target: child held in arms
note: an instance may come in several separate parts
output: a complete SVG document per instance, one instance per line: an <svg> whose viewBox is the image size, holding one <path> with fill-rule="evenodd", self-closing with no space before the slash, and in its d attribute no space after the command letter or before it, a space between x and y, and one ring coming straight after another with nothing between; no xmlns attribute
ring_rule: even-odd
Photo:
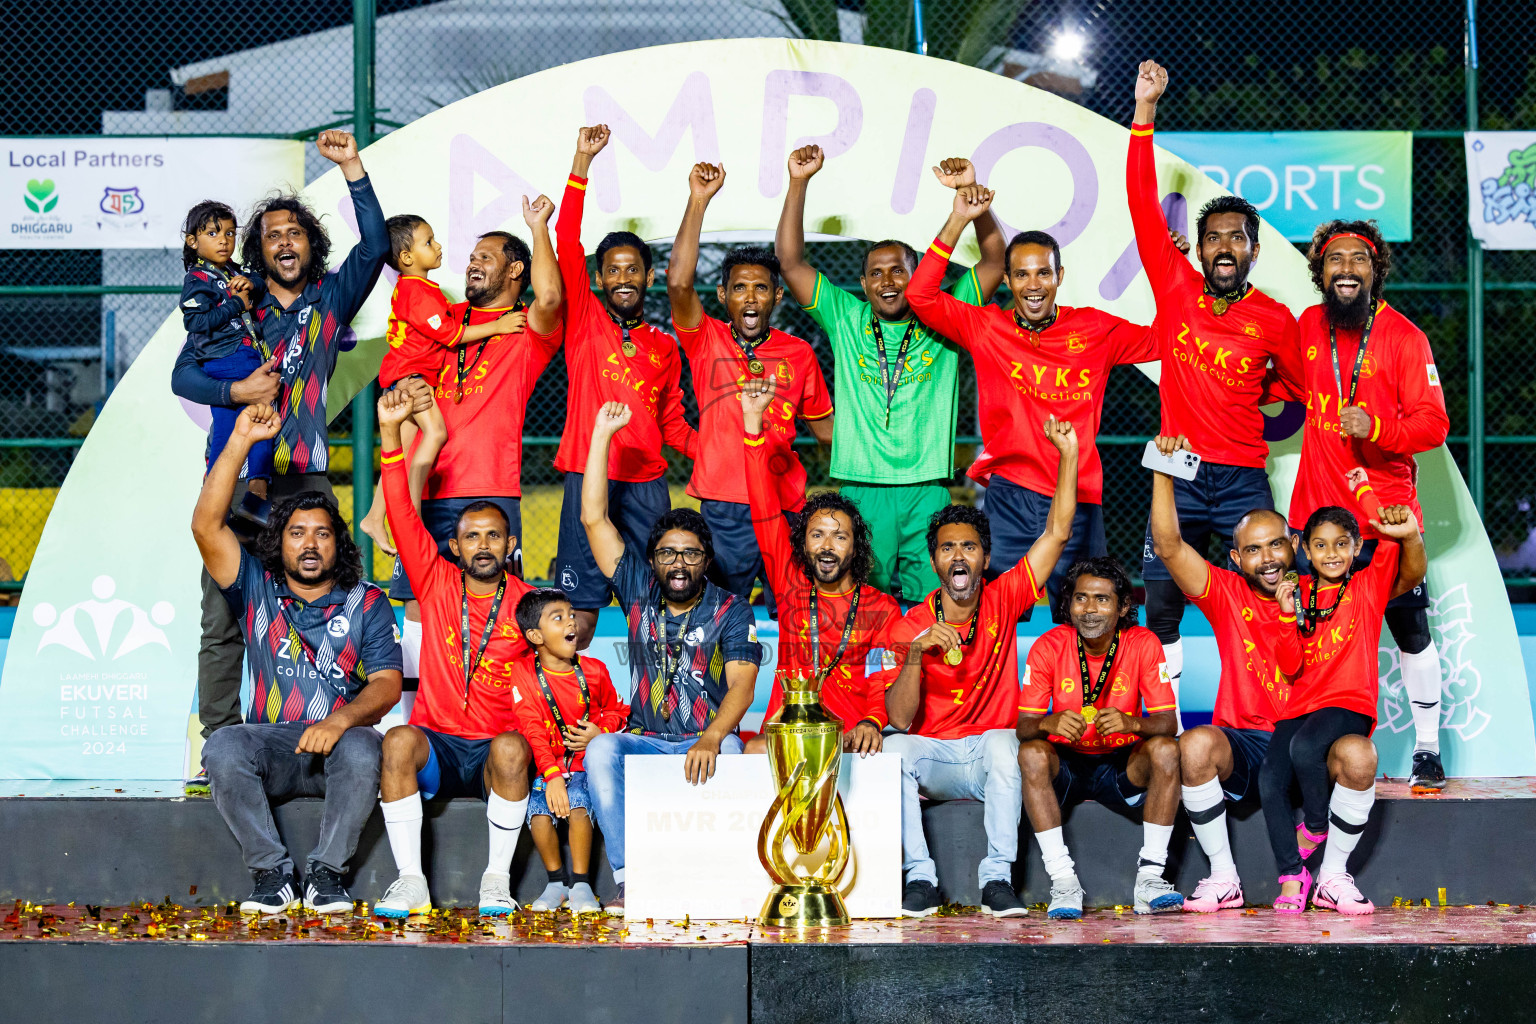
<svg viewBox="0 0 1536 1024"><path fill-rule="evenodd" d="M251 312L266 290L260 275L246 275L234 261L237 223L233 209L219 201L205 200L189 209L183 224L183 261L185 272L180 302L185 329L191 339L194 357L209 378L231 382L243 380L262 366L266 358ZM256 443L248 455L245 471L250 498L241 506L255 516L265 500L272 471L273 442L267 440ZM214 405L205 463L211 466L225 447L243 405Z"/></svg>
<svg viewBox="0 0 1536 1024"><path fill-rule="evenodd" d="M586 745L598 735L623 729L630 710L618 697L603 662L577 654L578 627L574 609L562 590L542 587L523 595L516 608L517 623L534 654L514 667L511 677L519 729L532 749L537 774L528 803L528 821L533 840L549 877L548 886L529 908L535 911L554 911L567 901L572 914L595 913L602 909L591 887L592 813L583 761ZM555 820L567 820L572 872L566 875Z"/></svg>

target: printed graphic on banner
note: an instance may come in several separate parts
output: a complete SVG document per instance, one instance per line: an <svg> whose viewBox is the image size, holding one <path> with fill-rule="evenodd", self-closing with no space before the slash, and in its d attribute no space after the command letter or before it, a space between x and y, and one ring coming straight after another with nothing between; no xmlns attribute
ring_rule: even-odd
<svg viewBox="0 0 1536 1024"><path fill-rule="evenodd" d="M0 224L0 248L178 248L181 222L187 208L204 197L224 202L241 213L274 187L297 187L303 180L303 143L294 140L186 137L5 139L6 159L0 170L6 184L0 193L17 197Z"/></svg>
<svg viewBox="0 0 1536 1024"><path fill-rule="evenodd" d="M1536 249L1536 132L1469 132L1465 134L1469 205L1469 218L1472 234L1486 249Z"/></svg>
<svg viewBox="0 0 1536 1024"><path fill-rule="evenodd" d="M1251 201L1267 221L1291 241L1309 241L1317 224L1333 219L1375 219L1388 241L1412 240L1412 134L1408 132L1337 132L1261 132L1157 133L1157 142L1212 177L1218 185Z"/></svg>

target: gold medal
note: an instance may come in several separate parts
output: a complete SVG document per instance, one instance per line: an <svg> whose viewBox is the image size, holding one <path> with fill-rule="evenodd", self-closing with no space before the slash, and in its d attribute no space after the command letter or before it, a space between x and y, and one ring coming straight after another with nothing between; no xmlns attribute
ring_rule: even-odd
<svg viewBox="0 0 1536 1024"><path fill-rule="evenodd" d="M1224 315L1227 311L1230 305L1229 301L1224 298L1215 298L1212 304L1212 311L1215 316L1219 317Z"/></svg>
<svg viewBox="0 0 1536 1024"><path fill-rule="evenodd" d="M754 358L749 361L748 367L751 373L755 375L761 375L764 371L765 367L763 362L758 359Z"/></svg>
<svg viewBox="0 0 1536 1024"><path fill-rule="evenodd" d="M1284 577L1285 581L1295 584L1299 584L1299 573L1294 570L1285 573Z"/></svg>
<svg viewBox="0 0 1536 1024"><path fill-rule="evenodd" d="M631 357L635 355L637 351L637 347L633 342L625 340L622 344L623 355Z"/></svg>
<svg viewBox="0 0 1536 1024"><path fill-rule="evenodd" d="M1092 725L1097 717L1099 709L1095 706L1089 705L1081 709L1081 716L1087 724Z"/></svg>
<svg viewBox="0 0 1536 1024"><path fill-rule="evenodd" d="M958 666L963 659L963 651L958 648L954 648L945 652L944 656L944 660L947 665L954 666Z"/></svg>

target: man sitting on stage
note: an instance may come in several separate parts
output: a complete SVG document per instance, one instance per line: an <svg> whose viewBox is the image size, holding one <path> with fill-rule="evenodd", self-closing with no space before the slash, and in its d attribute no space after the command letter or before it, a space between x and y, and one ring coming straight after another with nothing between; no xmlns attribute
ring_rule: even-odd
<svg viewBox="0 0 1536 1024"><path fill-rule="evenodd" d="M881 731L887 723L884 689L894 678L894 665L886 669L888 632L902 616L894 598L866 584L873 565L869 531L857 505L835 491L810 495L792 530L781 512L774 482L785 455L762 431L762 418L775 393L775 377L745 383L742 400L745 435L745 474L754 527L771 587L778 600L781 644L766 721L772 721L782 708L785 683L799 675L817 679L824 708L843 722L845 750L867 754L881 751ZM747 744L747 753L762 753L766 748L762 735Z"/></svg>
<svg viewBox="0 0 1536 1024"><path fill-rule="evenodd" d="M1269 508L1255 508L1235 523L1232 558L1239 572L1213 566L1182 537L1172 477L1155 473L1150 520L1153 549L1183 594L1195 603L1212 626L1222 666L1212 722L1186 731L1179 739L1183 802L1197 839L1210 861L1210 873L1182 905L1187 912L1208 912L1243 906L1244 898L1227 831L1225 800L1241 801L1257 792L1260 771L1276 725L1303 663L1295 616L1281 607L1295 591L1295 582L1289 578L1296 554L1283 517ZM1159 436L1155 443L1165 455L1188 447L1186 438Z"/></svg>
<svg viewBox="0 0 1536 1024"><path fill-rule="evenodd" d="M1047 420L1043 428L1060 454L1056 488L1046 529L1014 567L985 583L991 544L987 515L969 506L949 505L930 517L927 542L933 567L943 586L913 608L892 630L892 648L904 664L886 696L890 724L907 734L888 736L884 749L902 756L902 837L906 877L902 916L923 917L935 912L941 903L935 866L924 835L919 798L983 800L988 850L977 871L983 906L993 916L1017 916L1028 912L1011 885L1011 868L1016 856L1022 794L1016 733L1019 690L1015 630L1017 619L1040 597L1042 580L1050 573L1069 538L1074 513L1078 459L1077 439L1070 421Z"/></svg>
<svg viewBox="0 0 1536 1024"><path fill-rule="evenodd" d="M608 515L607 471L611 439L632 418L629 406L611 401L598 410L583 480L582 519L596 565L612 585L628 621L632 691L627 731L595 736L587 746L585 758L588 782L619 895L606 903L609 914L624 914L625 755L686 754L682 770L689 783L702 784L714 775L717 754L743 751L736 727L752 702L762 650L757 642L753 612L745 600L704 580L713 552L709 527L699 513L685 508L670 510L654 524L644 552L629 549Z"/></svg>
<svg viewBox="0 0 1536 1024"><path fill-rule="evenodd" d="M1179 795L1179 760L1174 699L1159 641L1151 631L1137 624L1138 612L1128 575L1114 558L1096 557L1075 563L1067 572L1055 615L1060 624L1035 641L1027 657L1017 730L1024 800L1052 885L1048 916L1054 919L1080 919L1084 895L1061 831L1061 807L1090 797L1115 810L1141 808L1144 836L1134 883L1135 914L1177 912L1184 899L1163 876Z"/></svg>
<svg viewBox="0 0 1536 1024"><path fill-rule="evenodd" d="M490 855L480 883L479 912L485 916L505 915L519 908L510 891L510 865L527 810L532 752L526 739L517 732L511 681L514 661L527 655L515 613L519 598L533 588L509 573L506 563L513 540L506 511L489 499L470 503L459 513L455 536L448 544L457 562L444 559L411 500L400 428L416 403L434 402L430 384L417 382L386 392L378 401L383 491L400 558L421 608L424 638L419 689L409 723L392 727L384 738L380 806L399 875L373 909L381 917L402 918L432 909L421 857L422 800L463 794L486 799Z"/></svg>
<svg viewBox="0 0 1536 1024"><path fill-rule="evenodd" d="M401 697L401 658L393 613L383 591L363 581L360 555L332 499L314 492L302 492L276 504L251 553L245 550L225 520L241 469L252 444L278 436L282 420L271 405L251 404L242 409L231 438L206 477L193 514L192 531L210 579L220 588L244 635L253 693L246 722L221 728L209 736L202 753L215 804L238 842L256 885L240 908L245 913L279 914L296 907L292 861L273 824L271 802L297 796L325 797L319 841L308 859L303 907L317 913L350 912L354 903L342 880L378 791L381 737L373 727Z"/></svg>

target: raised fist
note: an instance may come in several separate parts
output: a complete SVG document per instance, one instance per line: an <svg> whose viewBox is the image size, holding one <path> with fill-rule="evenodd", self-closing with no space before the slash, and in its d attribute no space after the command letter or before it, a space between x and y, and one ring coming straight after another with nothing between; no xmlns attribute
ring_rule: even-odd
<svg viewBox="0 0 1536 1024"><path fill-rule="evenodd" d="M355 137L349 132L332 129L321 132L317 138L317 149L327 160L338 165L358 158L358 150Z"/></svg>
<svg viewBox="0 0 1536 1024"><path fill-rule="evenodd" d="M541 224L547 223L555 208L553 202L545 195L541 194L531 201L525 195L522 199L523 211L523 217L527 225L532 228L536 228Z"/></svg>
<svg viewBox="0 0 1536 1024"><path fill-rule="evenodd" d="M955 189L976 184L976 180L974 168L970 160L960 157L951 157L941 161L939 165L932 168L934 175L941 184L948 188Z"/></svg>
<svg viewBox="0 0 1536 1024"><path fill-rule="evenodd" d="M612 135L609 128L605 123L593 126L580 128L578 134L577 153L590 157L594 157L604 149Z"/></svg>
<svg viewBox="0 0 1536 1024"><path fill-rule="evenodd" d="M726 173L723 164L717 165L704 162L694 164L689 177L690 196L707 200L713 197L723 185Z"/></svg>
<svg viewBox="0 0 1536 1024"><path fill-rule="evenodd" d="M790 155L788 163L789 174L791 179L808 179L823 168L825 159L824 153L821 147L814 145L808 145L795 150Z"/></svg>

